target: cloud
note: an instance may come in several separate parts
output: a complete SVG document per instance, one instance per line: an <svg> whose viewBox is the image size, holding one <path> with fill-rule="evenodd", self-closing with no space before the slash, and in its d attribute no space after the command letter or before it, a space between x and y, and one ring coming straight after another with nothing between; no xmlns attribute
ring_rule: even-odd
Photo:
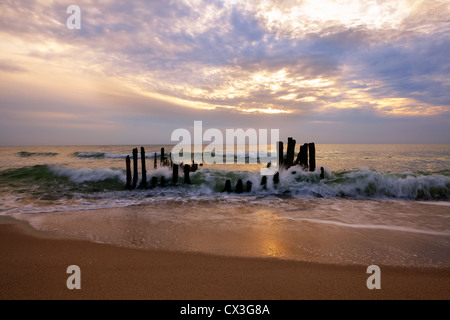
<svg viewBox="0 0 450 320"><path fill-rule="evenodd" d="M170 118L174 111L185 116L199 112L208 120L218 116L230 123L240 117L255 116L259 119L289 115L292 121L306 121L310 115L336 113L346 116L345 110L370 110L365 115L372 120L390 117L431 117L448 114L450 105L449 58L450 41L449 2L434 0L357 1L267 0L244 1L232 0L132 1L100 1L79 0L77 4L82 8L82 30L76 31L65 28L67 3L61 0L51 1L3 1L0 5L0 76L31 74L20 79L28 84L31 80L51 82L55 90L45 92L56 99L48 99L59 108L74 108L74 104L64 103L64 96L73 97L69 83L76 82L80 92L89 92L90 103L80 103L95 110L103 110L111 101L101 94L122 88L129 100L131 92L149 103L145 106L128 108L116 106L111 115L117 123L128 124L137 119L126 114L130 109L156 113L162 118ZM19 88L12 88L10 102L27 101L19 93ZM8 108L5 99L0 105L0 111ZM39 106L53 112L43 102ZM103 121L112 120L104 112ZM48 101L45 96L39 95L41 101ZM81 117L78 123L89 120ZM109 89L106 84L113 82Z"/></svg>
<svg viewBox="0 0 450 320"><path fill-rule="evenodd" d="M20 73L29 71L26 68L22 67L11 61L4 60L0 60L0 71L10 73Z"/></svg>

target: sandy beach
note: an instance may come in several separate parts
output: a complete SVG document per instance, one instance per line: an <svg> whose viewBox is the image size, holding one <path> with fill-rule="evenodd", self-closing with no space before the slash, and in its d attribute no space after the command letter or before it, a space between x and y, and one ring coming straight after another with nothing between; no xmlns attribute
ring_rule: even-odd
<svg viewBox="0 0 450 320"><path fill-rule="evenodd" d="M269 300L330 299L448 299L450 295L450 269L422 269L382 267L382 290L369 291L366 286L367 275L365 266L344 266L297 262L274 259L255 259L226 257L189 253L122 248L113 246L63 238L50 234L37 231L24 223L5 217L0 217L0 300L19 299L123 299L182 300L265 299ZM78 265L81 269L82 290L69 291L66 286L66 268L71 265Z"/></svg>

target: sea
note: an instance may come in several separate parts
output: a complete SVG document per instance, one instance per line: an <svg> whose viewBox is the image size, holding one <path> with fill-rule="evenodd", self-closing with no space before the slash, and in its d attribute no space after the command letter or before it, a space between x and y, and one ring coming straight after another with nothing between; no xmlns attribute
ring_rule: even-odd
<svg viewBox="0 0 450 320"><path fill-rule="evenodd" d="M190 173L191 185L184 184L182 170L177 184L172 183L172 168L162 166L159 160L162 146L169 154L174 145L144 145L146 154L148 189L126 190L126 156L132 156L132 149L140 146L66 146L0 147L0 215L24 221L39 230L67 237L146 250L168 250L227 256L274 259L349 265L371 265L428 268L450 268L450 145L388 145L316 144L317 169L313 173L296 166L281 171L279 184L268 177L266 186L261 184L261 168L267 166L265 162L254 164L249 153L245 154L246 164L219 164L199 166L198 171ZM233 189L239 180L252 182L252 190L240 194L223 192L226 180L230 179ZM152 177L157 177L159 183L151 185ZM326 176L320 178L322 166ZM166 180L161 186L161 177Z"/></svg>

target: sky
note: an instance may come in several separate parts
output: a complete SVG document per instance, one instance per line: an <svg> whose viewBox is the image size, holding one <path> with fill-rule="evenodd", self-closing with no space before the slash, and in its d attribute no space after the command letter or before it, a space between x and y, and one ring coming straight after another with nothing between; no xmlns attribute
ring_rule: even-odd
<svg viewBox="0 0 450 320"><path fill-rule="evenodd" d="M45 0L1 0L0 8L0 146L52 145L169 144L172 132L179 128L191 129L195 121L203 121L203 127L222 130L235 128L280 129L280 138L294 137L298 142L335 143L450 143L450 0L179 0L175 1ZM67 28L67 9L72 4L81 8L81 30Z"/></svg>

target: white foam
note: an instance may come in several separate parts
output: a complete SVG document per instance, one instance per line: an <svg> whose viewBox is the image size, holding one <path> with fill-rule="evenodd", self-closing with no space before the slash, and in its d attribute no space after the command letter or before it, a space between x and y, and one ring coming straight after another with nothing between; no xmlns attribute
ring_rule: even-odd
<svg viewBox="0 0 450 320"><path fill-rule="evenodd" d="M445 206L450 207L450 202L438 201L427 202L425 201L420 201L416 203L418 203L428 205Z"/></svg>
<svg viewBox="0 0 450 320"><path fill-rule="evenodd" d="M71 181L75 183L94 182L102 181L108 179L118 179L125 182L125 178L123 172L110 169L101 169L79 168L72 168L56 166L51 166L50 169L55 175L62 177L67 177Z"/></svg>
<svg viewBox="0 0 450 320"><path fill-rule="evenodd" d="M338 226L343 227L359 229L366 229L381 230L394 231L412 233L429 235L442 236L450 236L450 232L448 233L434 231L428 230L422 230L411 228L399 226L376 225L356 224L349 224L341 222L326 220L310 219L304 218L299 220L306 221L314 223L326 224Z"/></svg>
<svg viewBox="0 0 450 320"><path fill-rule="evenodd" d="M132 155L130 154L117 154L113 153L95 152L79 152L78 151L77 156L81 158L85 158L114 159L124 159L128 156L132 157ZM147 159L151 159L155 157L155 153L147 153L146 156ZM158 158L159 157L161 156L161 152L157 152L156 154ZM141 155L139 153L138 155L138 159L141 159Z"/></svg>

